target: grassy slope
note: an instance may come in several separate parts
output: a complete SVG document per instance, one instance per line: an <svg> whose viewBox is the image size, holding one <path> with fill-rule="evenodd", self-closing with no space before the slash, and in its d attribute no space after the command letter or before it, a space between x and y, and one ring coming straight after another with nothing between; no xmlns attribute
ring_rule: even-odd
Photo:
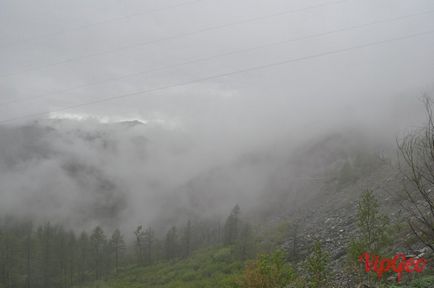
<svg viewBox="0 0 434 288"><path fill-rule="evenodd" d="M96 282L83 287L88 288L141 288L145 287L160 288L179 288L186 287L191 288L195 287L200 288L218 288L231 287L230 284L235 277L239 274L243 267L243 263L238 261L234 261L228 248L215 248L195 252L189 259L167 262L163 262L147 267L134 267L126 268L117 275L103 282Z"/></svg>
<svg viewBox="0 0 434 288"><path fill-rule="evenodd" d="M122 269L118 274L105 281L94 282L84 286L80 286L80 288L165 288L230 288L235 287L233 284L241 273L244 263L233 259L230 249L221 247L197 251L189 258L184 260L172 261L166 261L147 267L127 267ZM430 288L434 287L434 275L426 274L420 275L410 284L401 283L401 285L387 284L384 283L378 287L399 288Z"/></svg>

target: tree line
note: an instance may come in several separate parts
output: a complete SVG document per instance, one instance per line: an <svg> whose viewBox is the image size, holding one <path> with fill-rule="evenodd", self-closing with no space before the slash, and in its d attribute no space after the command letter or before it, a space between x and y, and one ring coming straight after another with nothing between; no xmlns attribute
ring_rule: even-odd
<svg viewBox="0 0 434 288"><path fill-rule="evenodd" d="M0 288L20 287L31 288L70 287L79 286L90 281L101 280L117 273L124 267L134 265L146 266L154 264L160 261L170 261L189 257L197 249L218 245L234 246L234 256L244 259L254 254L254 240L250 226L246 223L240 220L240 207L236 205L222 226L219 222L206 221L195 223L188 221L181 227L172 226L165 235L159 235L150 227L145 228L140 224L133 233L132 241L126 241L124 236L118 228L108 234L100 225L89 231L78 232L66 229L61 225L48 223L41 225L35 225L30 221L20 221L11 217L0 218Z"/></svg>

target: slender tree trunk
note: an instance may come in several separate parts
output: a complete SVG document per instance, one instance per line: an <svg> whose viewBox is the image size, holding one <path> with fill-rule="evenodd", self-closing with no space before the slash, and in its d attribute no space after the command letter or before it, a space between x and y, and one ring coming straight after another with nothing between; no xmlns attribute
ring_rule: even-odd
<svg viewBox="0 0 434 288"><path fill-rule="evenodd" d="M31 288L32 279L31 268L32 270L31 263L31 246L32 244L30 235L28 235L27 242L26 256L27 260L26 266L27 274L27 281L26 286L27 288Z"/></svg>

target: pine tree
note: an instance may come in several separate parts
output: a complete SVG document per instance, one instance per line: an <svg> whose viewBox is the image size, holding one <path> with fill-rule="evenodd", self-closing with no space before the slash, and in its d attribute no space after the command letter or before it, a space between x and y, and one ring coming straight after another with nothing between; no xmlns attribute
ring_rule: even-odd
<svg viewBox="0 0 434 288"><path fill-rule="evenodd" d="M104 256L106 245L106 237L101 227L97 226L93 231L90 237L90 242L92 254L93 266L93 270L95 274L95 278L98 280L102 278L103 277L104 269Z"/></svg>
<svg viewBox="0 0 434 288"><path fill-rule="evenodd" d="M15 234L9 227L2 236L2 247L1 251L2 265L2 284L6 287L13 287L17 285L18 267L19 262L18 255L18 245L17 247L18 240Z"/></svg>
<svg viewBox="0 0 434 288"><path fill-rule="evenodd" d="M135 231L134 233L136 238L136 253L139 266L144 264L144 243L145 233L143 229L142 225L139 225Z"/></svg>
<svg viewBox="0 0 434 288"><path fill-rule="evenodd" d="M230 245L234 244L238 237L239 221L240 208L238 204L232 209L232 210L225 223L223 240L224 245Z"/></svg>
<svg viewBox="0 0 434 288"><path fill-rule="evenodd" d="M191 237L192 229L191 222L192 221L188 220L187 224L184 230L183 243L183 257L186 257L190 256L192 248L191 247Z"/></svg>
<svg viewBox="0 0 434 288"><path fill-rule="evenodd" d="M110 242L111 253L114 254L114 263L115 273L119 272L118 271L119 266L119 262L122 257L123 253L125 249L125 243L122 235L119 229L116 229L112 234Z"/></svg>
<svg viewBox="0 0 434 288"><path fill-rule="evenodd" d="M31 288L33 280L32 279L32 269L34 248L33 247L33 227L32 223L26 223L25 227L24 228L24 233L25 241L24 239L25 245L24 243L25 249L25 254L26 280L26 286L27 288Z"/></svg>
<svg viewBox="0 0 434 288"><path fill-rule="evenodd" d="M174 226L167 232L166 236L165 247L165 253L166 259L170 260L176 258L178 255L178 238L177 231L175 226Z"/></svg>
<svg viewBox="0 0 434 288"><path fill-rule="evenodd" d="M80 235L78 242L78 253L79 257L78 266L79 282L83 284L86 280L86 272L90 264L90 242L88 234L86 232L82 232Z"/></svg>
<svg viewBox="0 0 434 288"><path fill-rule="evenodd" d="M38 229L38 236L41 247L41 265L42 283L43 287L47 287L48 288L53 287L53 271L55 271L54 267L53 254L54 230L50 223L47 223Z"/></svg>
<svg viewBox="0 0 434 288"><path fill-rule="evenodd" d="M239 234L239 238L235 246L235 253L239 259L244 260L245 260L255 255L255 241L253 233L251 226L247 223L244 223L246 224L243 224L241 230Z"/></svg>
<svg viewBox="0 0 434 288"><path fill-rule="evenodd" d="M147 265L151 265L153 262L153 256L154 258L153 252L155 241L155 239L154 232L151 227L150 227L145 230L143 239L144 251L144 260Z"/></svg>
<svg viewBox="0 0 434 288"><path fill-rule="evenodd" d="M73 231L69 231L66 236L67 236L66 251L67 269L68 285L66 286L73 286L75 279L75 275L76 277L78 262L77 264L78 259L77 254L78 253L77 240L75 235Z"/></svg>

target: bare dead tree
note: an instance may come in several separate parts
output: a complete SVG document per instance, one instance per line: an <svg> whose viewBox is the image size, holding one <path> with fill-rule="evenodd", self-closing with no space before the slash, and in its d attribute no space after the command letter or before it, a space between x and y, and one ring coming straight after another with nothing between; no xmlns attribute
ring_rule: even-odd
<svg viewBox="0 0 434 288"><path fill-rule="evenodd" d="M400 205L409 213L410 217L408 221L410 228L416 237L425 245L434 251L434 152L434 124L432 110L432 100L425 96L423 100L426 110L427 122L424 127L407 135L401 139L397 141L399 154L399 169L402 175L403 198Z"/></svg>

